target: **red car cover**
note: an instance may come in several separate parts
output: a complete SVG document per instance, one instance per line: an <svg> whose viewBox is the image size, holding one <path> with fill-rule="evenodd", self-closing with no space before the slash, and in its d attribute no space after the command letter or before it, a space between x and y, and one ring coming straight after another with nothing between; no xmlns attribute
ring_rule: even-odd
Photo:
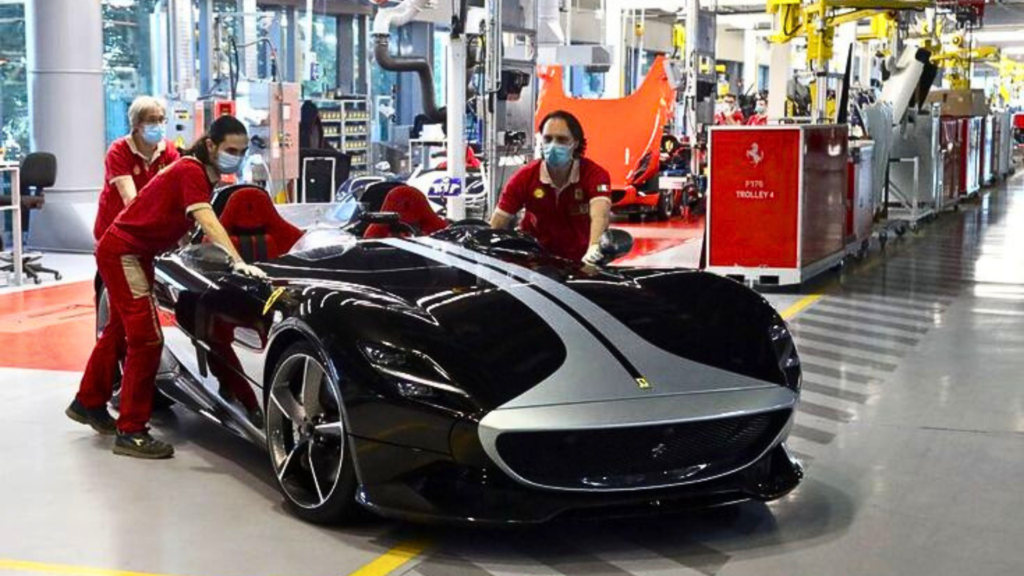
<svg viewBox="0 0 1024 576"><path fill-rule="evenodd" d="M539 66L538 75L541 83L536 118L536 131L540 131L540 123L547 114L557 110L564 110L573 114L581 123L587 138L586 156L609 171L612 190L622 190L631 185L637 186L658 174L660 145L665 125L672 118L675 102L675 92L669 83L664 64L664 57L658 56L640 87L632 95L618 99L580 99L564 94L562 66Z"/></svg>

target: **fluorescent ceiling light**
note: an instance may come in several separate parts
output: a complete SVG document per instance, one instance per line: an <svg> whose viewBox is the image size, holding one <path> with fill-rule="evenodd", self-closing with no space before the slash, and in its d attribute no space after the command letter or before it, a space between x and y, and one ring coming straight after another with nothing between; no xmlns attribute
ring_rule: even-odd
<svg viewBox="0 0 1024 576"><path fill-rule="evenodd" d="M772 21L772 16L767 14L735 14L734 15L722 14L718 15L716 20L718 24L747 29L753 29L759 24L770 24Z"/></svg>

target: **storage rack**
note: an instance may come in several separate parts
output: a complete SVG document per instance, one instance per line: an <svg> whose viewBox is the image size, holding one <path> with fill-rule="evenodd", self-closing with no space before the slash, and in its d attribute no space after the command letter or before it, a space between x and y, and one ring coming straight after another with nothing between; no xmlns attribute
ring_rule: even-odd
<svg viewBox="0 0 1024 576"><path fill-rule="evenodd" d="M340 95L333 99L319 100L316 103L319 109L324 130L325 139L329 145L351 156L351 166L350 177L364 176L369 174L368 143L370 132L370 115L368 98L363 95Z"/></svg>

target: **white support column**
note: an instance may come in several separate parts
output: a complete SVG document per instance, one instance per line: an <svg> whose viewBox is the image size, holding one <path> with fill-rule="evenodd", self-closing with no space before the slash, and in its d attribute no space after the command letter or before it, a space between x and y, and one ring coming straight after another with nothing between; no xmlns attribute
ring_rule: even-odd
<svg viewBox="0 0 1024 576"><path fill-rule="evenodd" d="M623 96L624 76L624 55L625 49L623 25L623 10L626 0L605 0L604 24L605 28L605 44L611 48L611 65L610 70L605 76L605 80L603 98L619 98Z"/></svg>
<svg viewBox="0 0 1024 576"><path fill-rule="evenodd" d="M773 43L770 48L768 116L773 120L785 117L785 105L787 93L787 84L790 77L790 67L791 47L790 43L782 44Z"/></svg>
<svg viewBox="0 0 1024 576"><path fill-rule="evenodd" d="M752 29L744 30L744 42L743 81L744 93L752 93L756 91L757 87L757 73L759 66L757 55L759 38Z"/></svg>
<svg viewBox="0 0 1024 576"><path fill-rule="evenodd" d="M46 206L33 217L29 243L39 247L91 251L93 244L92 231L98 194L102 185L105 145L102 22L101 2L97 1L67 0L29 0L26 5L27 58L31 150L54 153L58 161L57 179L54 186L46 190Z"/></svg>
<svg viewBox="0 0 1024 576"><path fill-rule="evenodd" d="M460 193L456 196L449 196L446 203L448 218L454 221L465 219L466 163L465 117L467 76L466 66L467 54L467 39L465 33L452 38L449 46L447 93L447 136L448 140L447 153L448 176L460 185Z"/></svg>

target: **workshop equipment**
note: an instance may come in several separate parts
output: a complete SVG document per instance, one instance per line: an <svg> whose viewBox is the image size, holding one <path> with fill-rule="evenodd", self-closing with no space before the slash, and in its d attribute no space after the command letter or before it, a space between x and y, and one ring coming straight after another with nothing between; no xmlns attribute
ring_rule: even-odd
<svg viewBox="0 0 1024 576"><path fill-rule="evenodd" d="M762 127L715 127L710 130L710 172L706 237L707 269L748 284L771 285L797 285L840 263L846 255L846 239L848 168L848 130L846 125L789 125Z"/></svg>

